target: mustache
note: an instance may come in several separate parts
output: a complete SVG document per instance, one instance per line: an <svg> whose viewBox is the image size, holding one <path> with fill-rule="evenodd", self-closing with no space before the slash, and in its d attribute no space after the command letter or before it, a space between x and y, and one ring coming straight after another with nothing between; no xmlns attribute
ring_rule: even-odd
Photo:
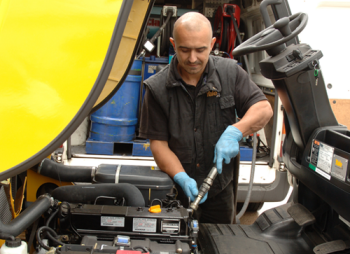
<svg viewBox="0 0 350 254"><path fill-rule="evenodd" d="M187 61L186 60L185 64L194 65L199 65L203 63L200 61L193 62Z"/></svg>

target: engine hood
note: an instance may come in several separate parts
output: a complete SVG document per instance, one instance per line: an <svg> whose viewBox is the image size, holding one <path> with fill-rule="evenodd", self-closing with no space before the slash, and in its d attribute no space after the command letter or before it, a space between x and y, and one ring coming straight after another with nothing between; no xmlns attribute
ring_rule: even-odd
<svg viewBox="0 0 350 254"><path fill-rule="evenodd" d="M0 180L6 179L22 172L32 167L48 156L64 142L76 129L93 108L98 106L116 92L132 61L136 46L146 19L148 9L152 1L130 0L96 1L92 0L76 1L67 0L55 1L40 0L36 1L12 0L5 0L0 2L0 84L0 114L1 118L0 131ZM119 74L113 78L115 82L106 86L112 67L116 63L120 64ZM133 10L143 4L142 9L137 13ZM127 25L132 28L126 30Z"/></svg>

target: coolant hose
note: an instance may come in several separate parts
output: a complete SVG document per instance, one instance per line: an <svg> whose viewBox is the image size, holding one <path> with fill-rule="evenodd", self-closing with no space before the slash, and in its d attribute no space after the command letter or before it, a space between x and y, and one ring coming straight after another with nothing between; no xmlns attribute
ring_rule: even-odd
<svg viewBox="0 0 350 254"><path fill-rule="evenodd" d="M61 164L54 161L46 158L41 163L41 164L37 170L37 173L52 178L56 180L68 182L91 182L92 178L92 168L94 167L82 166L70 166Z"/></svg>
<svg viewBox="0 0 350 254"><path fill-rule="evenodd" d="M118 198L125 198L127 206L140 207L145 207L145 201L142 194L138 188L133 185L126 183L119 183L117 184L102 184L84 185L66 186L58 187L52 192L52 196L56 199L60 201L64 201L72 203L94 203L97 197L106 196Z"/></svg>
<svg viewBox="0 0 350 254"><path fill-rule="evenodd" d="M46 194L39 197L32 205L27 208L17 217L7 224L3 224L0 219L0 239L7 239L11 236L17 236L30 226L33 223L45 212L49 209L53 202L50 195Z"/></svg>
<svg viewBox="0 0 350 254"><path fill-rule="evenodd" d="M256 131L253 136L253 148L252 163L250 176L250 180L248 188L248 192L242 208L240 212L237 214L236 218L237 222L244 214L249 204L253 186L255 170L256 157L257 145L257 136Z"/></svg>

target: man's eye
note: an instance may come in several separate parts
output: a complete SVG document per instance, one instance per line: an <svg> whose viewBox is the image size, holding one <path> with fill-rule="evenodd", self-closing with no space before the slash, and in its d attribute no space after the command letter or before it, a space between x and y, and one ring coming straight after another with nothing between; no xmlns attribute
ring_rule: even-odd
<svg viewBox="0 0 350 254"><path fill-rule="evenodd" d="M205 49L197 49L197 52L202 53L200 52L204 52Z"/></svg>
<svg viewBox="0 0 350 254"><path fill-rule="evenodd" d="M187 49L181 49L181 51L185 53L189 52L189 50Z"/></svg>

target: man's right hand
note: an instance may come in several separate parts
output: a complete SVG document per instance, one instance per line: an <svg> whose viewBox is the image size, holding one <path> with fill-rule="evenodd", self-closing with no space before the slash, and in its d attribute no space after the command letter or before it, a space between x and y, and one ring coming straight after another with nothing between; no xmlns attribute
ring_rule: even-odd
<svg viewBox="0 0 350 254"><path fill-rule="evenodd" d="M178 172L174 177L174 181L181 186L182 190L184 191L186 196L190 197L191 201L194 201L195 199L198 195L198 190L196 181L188 176L187 173L183 172ZM207 198L207 193L203 198L200 203L203 203Z"/></svg>

